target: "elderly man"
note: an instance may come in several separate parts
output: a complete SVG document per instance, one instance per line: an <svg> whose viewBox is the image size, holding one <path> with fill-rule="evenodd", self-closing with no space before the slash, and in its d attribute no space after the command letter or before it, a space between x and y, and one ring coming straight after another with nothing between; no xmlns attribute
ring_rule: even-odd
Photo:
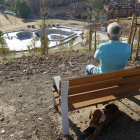
<svg viewBox="0 0 140 140"><path fill-rule="evenodd" d="M121 27L117 24L119 23L114 22L108 25L107 32L108 38L111 40L107 43L103 43L99 45L95 53L94 57L97 63L98 62L99 62L99 66L97 67L93 65L87 65L86 70L86 74L89 75L101 73L117 70L124 69L131 54L131 47L130 45L126 43L122 43L119 39L121 35Z"/></svg>

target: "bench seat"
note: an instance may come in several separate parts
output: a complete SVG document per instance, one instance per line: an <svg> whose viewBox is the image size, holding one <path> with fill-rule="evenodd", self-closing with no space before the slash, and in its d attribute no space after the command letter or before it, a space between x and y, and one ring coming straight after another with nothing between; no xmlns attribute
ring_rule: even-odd
<svg viewBox="0 0 140 140"><path fill-rule="evenodd" d="M68 117L68 111L70 111L90 106L100 104L98 103L103 103L108 102L113 100L117 100L133 96L138 95L140 94L140 67L136 67L134 68L130 68L116 71L93 75L73 78L69 78L62 80L60 76L54 77L52 91L53 91L53 95L54 105L58 107L59 112L61 113L62 119L62 124L64 124L63 120L67 115ZM64 132L66 130L68 131L64 125L64 127L63 132L64 135L68 133L70 132Z"/></svg>
<svg viewBox="0 0 140 140"><path fill-rule="evenodd" d="M77 103L69 104L68 105L68 111L72 111L78 109L91 106L92 105L98 105L96 104L104 103L115 100L119 100L125 98L132 97L130 96L135 96L140 94L140 90L134 90L136 91L127 92L119 94L115 95L117 96L111 95L95 99L90 100ZM59 113L61 114L61 109L60 100L57 96L55 99ZM55 95L55 92L54 93Z"/></svg>

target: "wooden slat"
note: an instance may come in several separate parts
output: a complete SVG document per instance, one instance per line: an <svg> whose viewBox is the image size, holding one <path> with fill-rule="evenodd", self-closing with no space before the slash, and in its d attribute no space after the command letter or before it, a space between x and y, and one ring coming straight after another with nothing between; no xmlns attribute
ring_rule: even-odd
<svg viewBox="0 0 140 140"><path fill-rule="evenodd" d="M127 92L120 94L119 94L115 96L112 95L100 98L90 100L82 102L71 104L69 104L68 109L69 107L69 111L70 111L82 108L88 107L94 105L103 103L115 100L117 100L130 97L133 96L140 95L140 90L136 90L136 91ZM61 113L61 107L59 104L57 105L59 113Z"/></svg>
<svg viewBox="0 0 140 140"><path fill-rule="evenodd" d="M69 95L72 95L84 92L86 92L90 91L104 88L109 87L111 87L115 85L115 86L117 85L124 84L137 81L140 81L140 75L138 75L136 76L124 78L118 78L104 81L92 83L91 84L87 84L78 86L70 87L69 90Z"/></svg>
<svg viewBox="0 0 140 140"><path fill-rule="evenodd" d="M86 107L101 103L108 102L114 100L118 100L123 98L127 98L133 96L139 95L140 94L140 90L135 90L137 91L133 91L125 93L124 93L114 96L112 95L100 98L95 99L82 102L71 104L69 104L69 111L70 111Z"/></svg>
<svg viewBox="0 0 140 140"><path fill-rule="evenodd" d="M61 90L60 92L61 88L61 81L63 80L59 81L59 89L58 94L61 95Z"/></svg>
<svg viewBox="0 0 140 140"><path fill-rule="evenodd" d="M53 92L54 97L57 98L59 97L59 94L57 92Z"/></svg>
<svg viewBox="0 0 140 140"><path fill-rule="evenodd" d="M136 52L136 56L135 60L138 60L139 55L138 57L139 53L140 43L140 26L139 28L138 37L137 41L138 40Z"/></svg>
<svg viewBox="0 0 140 140"><path fill-rule="evenodd" d="M135 25L132 27L136 28L140 27L140 25Z"/></svg>
<svg viewBox="0 0 140 140"><path fill-rule="evenodd" d="M131 91L136 90L140 88L140 83L134 83L130 84L121 86L116 86L112 87L99 90L88 92L90 93L86 93L86 92L82 94L78 94L73 96L72 95L68 97L68 104L70 104L80 102L89 100L93 99L107 96L112 95L114 95L122 93Z"/></svg>
<svg viewBox="0 0 140 140"><path fill-rule="evenodd" d="M55 87L51 87L51 89L55 98L58 98L60 96L57 92L56 88Z"/></svg>
<svg viewBox="0 0 140 140"><path fill-rule="evenodd" d="M61 109L60 102L60 98L58 97L59 98L55 98L56 105L59 112L60 113L61 113Z"/></svg>
<svg viewBox="0 0 140 140"><path fill-rule="evenodd" d="M86 76L74 78L69 79L69 87L74 86L86 84L96 82L107 80L112 79L123 77L132 76L132 75L136 75L140 74L140 67L135 67L137 68L132 68L126 69L115 71L109 72L98 74ZM68 79L63 79L65 80L61 80L60 85L61 88L61 83L62 81L66 81Z"/></svg>
<svg viewBox="0 0 140 140"><path fill-rule="evenodd" d="M57 90L53 87L51 87L51 91L54 92Z"/></svg>
<svg viewBox="0 0 140 140"><path fill-rule="evenodd" d="M56 104L59 105L60 103L60 98L55 98Z"/></svg>
<svg viewBox="0 0 140 140"><path fill-rule="evenodd" d="M57 105L58 110L61 115L61 106L59 105Z"/></svg>

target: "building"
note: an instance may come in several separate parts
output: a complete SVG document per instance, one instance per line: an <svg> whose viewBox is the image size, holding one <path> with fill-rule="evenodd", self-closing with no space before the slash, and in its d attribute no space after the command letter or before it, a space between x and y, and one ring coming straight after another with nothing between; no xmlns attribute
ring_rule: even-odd
<svg viewBox="0 0 140 140"><path fill-rule="evenodd" d="M49 9L49 16L52 17L57 17L62 16L60 17L67 15L67 14L69 15L72 11L72 17L76 15L78 13L82 13L84 10L84 12L87 11L86 8L86 1L88 0L27 0L31 8L34 12L35 13L39 13L41 8L44 7L48 7ZM14 7L14 4L15 0L10 0L10 7Z"/></svg>
<svg viewBox="0 0 140 140"><path fill-rule="evenodd" d="M14 4L15 0L9 0L10 6L10 7L14 7Z"/></svg>
<svg viewBox="0 0 140 140"><path fill-rule="evenodd" d="M108 15L107 14L108 20L111 19L122 18L131 17L133 13L134 15L135 11L135 4L131 3L120 4L112 2L113 3L109 3L111 4L105 6L104 8L106 11ZM136 4L136 12L137 16L140 16L140 3Z"/></svg>
<svg viewBox="0 0 140 140"><path fill-rule="evenodd" d="M71 10L69 6L60 6L62 7L58 7L50 8L49 11L49 15L50 17L54 17L59 18L57 17L62 17L66 16L66 13Z"/></svg>
<svg viewBox="0 0 140 140"><path fill-rule="evenodd" d="M106 11L104 10L100 13L99 18L99 20L95 22L99 23L107 21L108 17L107 18L108 15ZM96 18L92 17L92 20L95 21L95 19Z"/></svg>
<svg viewBox="0 0 140 140"><path fill-rule="evenodd" d="M127 2L131 3L135 3L137 1L135 0L110 0L109 4L110 3L114 2L120 4L129 3Z"/></svg>
<svg viewBox="0 0 140 140"><path fill-rule="evenodd" d="M42 5L41 1L37 0L27 0L32 10L36 13L40 11L40 5Z"/></svg>
<svg viewBox="0 0 140 140"><path fill-rule="evenodd" d="M70 10L75 10L76 12L80 12L87 9L86 2L87 1L83 1L79 2L74 2L69 4L69 7L72 9Z"/></svg>
<svg viewBox="0 0 140 140"><path fill-rule="evenodd" d="M0 4L4 4L4 0L0 0Z"/></svg>
<svg viewBox="0 0 140 140"><path fill-rule="evenodd" d="M108 18L106 17L108 16L106 11L104 9L104 12L100 14L100 17L99 22L103 22L107 21Z"/></svg>
<svg viewBox="0 0 140 140"><path fill-rule="evenodd" d="M111 19L122 18L131 17L135 12L135 7L136 5L136 12L137 16L140 16L140 2L135 5L135 1L136 0L128 0L128 2L125 1L127 0L111 0L104 8L104 12L102 12L99 16L99 21L97 22L104 22ZM93 19L92 17L93 21L95 21L94 16Z"/></svg>
<svg viewBox="0 0 140 140"><path fill-rule="evenodd" d="M72 18L77 16L78 14L83 15L81 14L87 13L87 8L86 1L83 1L79 2L74 2L69 4L70 10L65 13L65 15Z"/></svg>
<svg viewBox="0 0 140 140"><path fill-rule="evenodd" d="M56 7L67 6L71 3L75 2L79 2L79 3L83 1L88 1L86 0L26 0L28 1L30 6L32 10L36 13L40 12L41 7L45 7L52 8ZM10 0L10 7L14 7L14 1L16 0ZM0 0L0 1L4 1L5 0Z"/></svg>

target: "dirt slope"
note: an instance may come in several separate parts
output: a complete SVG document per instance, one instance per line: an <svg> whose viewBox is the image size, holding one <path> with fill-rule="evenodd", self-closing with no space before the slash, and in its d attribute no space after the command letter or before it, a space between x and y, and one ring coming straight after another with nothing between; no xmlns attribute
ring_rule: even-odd
<svg viewBox="0 0 140 140"><path fill-rule="evenodd" d="M62 135L62 128L61 117L53 107L52 97L51 90L52 82L52 78L59 75L63 78L70 77L74 77L82 75L85 75L85 68L87 64L96 64L93 59L93 53L79 53L71 55L66 53L64 54L51 55L44 57L23 57L12 62L0 64L0 139L3 140L67 140L83 140L86 138L81 135L81 130L85 128L88 124L88 118L91 108L95 108L95 106L90 107L70 112L69 114L70 120L70 136L64 138ZM121 112L119 118L115 122L104 128L100 134L94 140L140 140L140 100L140 96L136 96L128 99L124 99L120 101L115 101L115 104L120 108ZM139 66L140 62L138 60L137 62L129 61L127 67ZM102 108L102 103L97 106Z"/></svg>

